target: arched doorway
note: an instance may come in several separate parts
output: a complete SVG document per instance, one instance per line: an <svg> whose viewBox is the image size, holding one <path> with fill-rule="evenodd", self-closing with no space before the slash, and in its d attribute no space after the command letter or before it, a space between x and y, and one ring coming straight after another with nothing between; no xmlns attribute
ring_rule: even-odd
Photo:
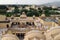
<svg viewBox="0 0 60 40"><path fill-rule="evenodd" d="M16 33L17 37L21 40L23 40L25 35L25 33Z"/></svg>
<svg viewBox="0 0 60 40"><path fill-rule="evenodd" d="M31 25L31 23L27 22L26 23L27 25Z"/></svg>
<svg viewBox="0 0 60 40"><path fill-rule="evenodd" d="M9 27L8 23L7 25L6 25L8 29Z"/></svg>
<svg viewBox="0 0 60 40"><path fill-rule="evenodd" d="M20 23L18 22L12 22L11 27L15 27L13 28L18 27L20 26Z"/></svg>

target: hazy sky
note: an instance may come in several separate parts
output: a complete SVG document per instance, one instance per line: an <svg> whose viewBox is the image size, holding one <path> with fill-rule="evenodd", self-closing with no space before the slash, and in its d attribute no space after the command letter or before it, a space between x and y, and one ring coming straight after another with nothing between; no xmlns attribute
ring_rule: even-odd
<svg viewBox="0 0 60 40"><path fill-rule="evenodd" d="M38 4L36 5L47 3L51 2L60 1L60 0L0 0L0 4Z"/></svg>

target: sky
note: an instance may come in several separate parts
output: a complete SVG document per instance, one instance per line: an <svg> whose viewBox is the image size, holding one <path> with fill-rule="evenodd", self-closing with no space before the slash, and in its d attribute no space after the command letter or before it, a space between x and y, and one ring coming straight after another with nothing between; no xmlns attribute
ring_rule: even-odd
<svg viewBox="0 0 60 40"><path fill-rule="evenodd" d="M60 1L60 0L0 0L0 5L5 4L31 4L38 5L47 3Z"/></svg>

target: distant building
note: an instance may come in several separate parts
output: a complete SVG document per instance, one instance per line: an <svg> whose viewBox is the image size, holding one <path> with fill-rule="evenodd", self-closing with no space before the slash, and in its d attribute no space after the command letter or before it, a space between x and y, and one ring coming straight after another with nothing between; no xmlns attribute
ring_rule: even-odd
<svg viewBox="0 0 60 40"><path fill-rule="evenodd" d="M52 8L58 8L58 7L53 5Z"/></svg>
<svg viewBox="0 0 60 40"><path fill-rule="evenodd" d="M8 8L7 12L14 12L15 7L6 7Z"/></svg>

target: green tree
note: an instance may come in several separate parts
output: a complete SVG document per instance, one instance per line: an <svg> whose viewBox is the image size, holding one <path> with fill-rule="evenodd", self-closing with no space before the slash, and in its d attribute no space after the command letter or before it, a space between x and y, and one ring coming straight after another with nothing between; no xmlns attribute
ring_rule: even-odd
<svg viewBox="0 0 60 40"><path fill-rule="evenodd" d="M45 10L45 14L46 16L50 16L50 14L49 10Z"/></svg>
<svg viewBox="0 0 60 40"><path fill-rule="evenodd" d="M31 16L36 15L34 16L39 16L39 12L35 9L31 8L30 9L27 14L27 16Z"/></svg>
<svg viewBox="0 0 60 40"><path fill-rule="evenodd" d="M15 7L14 11L15 15L17 13L19 13L19 11L18 7Z"/></svg>
<svg viewBox="0 0 60 40"><path fill-rule="evenodd" d="M7 12L6 15L8 17L10 17L14 14L11 12Z"/></svg>
<svg viewBox="0 0 60 40"><path fill-rule="evenodd" d="M24 12L27 13L29 11L26 9L22 9L21 11L20 9L20 13Z"/></svg>

